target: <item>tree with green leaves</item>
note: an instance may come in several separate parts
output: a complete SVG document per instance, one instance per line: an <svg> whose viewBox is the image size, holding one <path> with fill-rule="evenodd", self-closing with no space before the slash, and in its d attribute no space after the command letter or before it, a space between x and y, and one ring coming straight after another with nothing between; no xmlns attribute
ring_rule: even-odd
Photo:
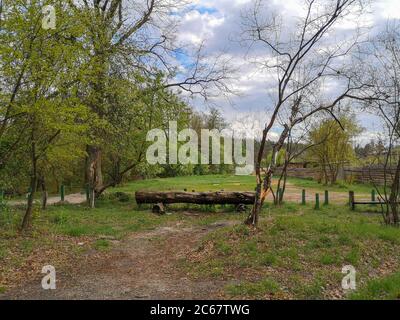
<svg viewBox="0 0 400 320"><path fill-rule="evenodd" d="M325 119L317 126L311 129L309 133L309 143L313 145L308 151L308 157L319 163L321 174L321 179L324 184L332 184L336 183L339 172L345 165L350 163L355 160L355 152L353 146L354 138L361 133L361 129L354 120L354 117L342 115L338 120L330 119ZM323 144L319 142L323 140Z"/></svg>
<svg viewBox="0 0 400 320"><path fill-rule="evenodd" d="M189 2L178 0L145 0L132 2L123 0L101 0L77 2L69 0L68 5L76 20L81 22L84 31L82 36L77 40L85 50L81 57L80 96L83 102L91 110L93 117L89 137L90 141L87 145L86 178L91 190L91 206L94 206L94 198L98 197L108 186L104 183L103 168L104 148L112 131L114 113L120 113L117 101L121 101L125 98L117 96L125 94L125 90L116 90L116 83L127 82L141 90L145 96L151 91L157 91L176 87L189 93L207 96L211 89L227 89L223 82L227 75L227 65L220 56L212 63L205 62L201 45L196 52L188 69L188 75L177 76L177 66L173 64L177 53L182 51L174 36L178 21L172 13L177 9L185 7ZM122 170L121 173L126 174L131 170ZM135 108L133 99L131 106Z"/></svg>
<svg viewBox="0 0 400 320"><path fill-rule="evenodd" d="M63 5L61 1L54 4L60 13L59 25L57 30L45 30L43 26L42 1L4 1L3 6L5 10L2 19L2 38L0 49L0 54L4 59L0 69L5 79L15 79L12 86L4 85L3 98L8 102L3 110L3 130L1 138L2 143L4 136L15 136L14 132L21 132L18 136L19 148L13 148L13 153L25 154L24 163L28 167L21 167L21 170L28 170L30 178L30 190L27 207L22 224L22 229L26 229L30 225L33 208L33 201L39 180L45 173L44 159L52 157L56 154L72 157L79 155L75 142L86 129L85 120L87 116L87 109L73 93L75 88L77 58L75 48L71 43L71 38L79 36L79 29L74 28L76 22L67 12L62 10Z"/></svg>

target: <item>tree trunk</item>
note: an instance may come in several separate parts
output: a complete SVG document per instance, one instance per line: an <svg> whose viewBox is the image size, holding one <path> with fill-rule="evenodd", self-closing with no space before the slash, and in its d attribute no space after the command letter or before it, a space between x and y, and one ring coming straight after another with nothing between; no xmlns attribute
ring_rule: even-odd
<svg viewBox="0 0 400 320"><path fill-rule="evenodd" d="M87 145L87 155L88 153L86 164L86 171L87 183L91 191L90 193L91 197L90 202L90 206L92 209L95 205L95 199L100 193L103 187L103 181L101 163L101 158L102 154L100 148L96 146L91 146ZM93 192L93 197L92 195Z"/></svg>
<svg viewBox="0 0 400 320"><path fill-rule="evenodd" d="M274 146L271 158L271 162L267 171L263 179L261 177L261 165L262 157L257 158L256 168L257 184L255 197L253 207L248 217L245 221L245 224L251 225L255 227L257 226L259 218L259 214L266 198L272 187L272 179L274 172L276 168L276 158L278 153L281 149L289 133L289 128L286 126L278 141ZM263 149L262 149L260 153L261 154L263 153Z"/></svg>
<svg viewBox="0 0 400 320"><path fill-rule="evenodd" d="M288 173L287 172L287 166L284 173L283 182L283 184L281 189L280 198L280 204L283 204L283 200L286 189L287 177Z"/></svg>
<svg viewBox="0 0 400 320"><path fill-rule="evenodd" d="M329 181L327 169L325 162L323 164L323 169L324 181L324 185L328 185Z"/></svg>
<svg viewBox="0 0 400 320"><path fill-rule="evenodd" d="M399 225L399 206L398 201L399 203L400 183L400 157L399 157L394 178L392 183L390 196L389 199L390 204L389 217L385 220L390 223L389 224L397 226Z"/></svg>
<svg viewBox="0 0 400 320"><path fill-rule="evenodd" d="M95 190L91 188L89 190L89 207L91 208L95 208L95 198L96 198L95 194Z"/></svg>
<svg viewBox="0 0 400 320"><path fill-rule="evenodd" d="M42 209L45 210L46 210L47 206L48 194L44 177L41 177L40 179L40 183L42 191Z"/></svg>
<svg viewBox="0 0 400 320"><path fill-rule="evenodd" d="M255 199L255 192L136 192L135 196L137 204L161 203L165 204L178 203L209 204L253 204Z"/></svg>
<svg viewBox="0 0 400 320"><path fill-rule="evenodd" d="M36 148L36 144L33 135L34 130L32 130L32 136L31 155L32 167L31 178L30 187L31 191L28 197L27 207L23 220L21 228L23 230L25 230L30 226L33 209L34 196L35 196L37 185L38 180L37 175L37 167Z"/></svg>

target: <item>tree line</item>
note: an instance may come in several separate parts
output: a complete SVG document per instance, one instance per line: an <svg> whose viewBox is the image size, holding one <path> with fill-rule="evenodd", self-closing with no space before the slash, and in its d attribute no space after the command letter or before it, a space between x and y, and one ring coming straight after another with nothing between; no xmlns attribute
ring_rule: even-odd
<svg viewBox="0 0 400 320"><path fill-rule="evenodd" d="M116 186L129 176L154 174L165 175L217 173L229 172L230 167L168 165L152 168L145 162L146 134L151 128L166 128L170 119L177 121L179 127L220 129L227 125L215 108L206 114L198 114L189 106L187 97L199 96L205 99L218 95L234 93L229 86L235 71L225 54L207 56L203 42L196 47L179 42L176 36L179 24L177 13L192 2L188 0L66 0L45 1L0 0L0 183L2 189L19 188L26 182L30 191L22 228L29 227L36 191L67 181L87 185L90 191L89 203L92 208L97 198L110 187ZM269 7L269 1L253 0L241 17L241 43L257 50L257 68L272 75L266 84L272 93L272 99L267 102L268 118L256 145L256 201L245 223L257 226L260 211L268 193L276 194L271 179L276 175L279 157L285 168L298 155L311 152L323 169L325 182L334 181L339 167L353 152L348 146L352 136L359 130L348 117L355 112L370 112L381 118L384 151L378 157L385 167L397 167L393 181L380 196L385 204L384 220L389 224L399 225L400 157L397 151L400 137L399 76L400 39L398 23L388 23L386 29L374 34L360 26L345 33L337 31L339 25L368 15L368 0L306 0L294 24L281 23L286 19ZM43 28L43 10L44 5L53 5L57 17L54 29ZM271 131L280 126L278 138L272 142ZM328 90L331 83L336 83L335 90ZM280 180L285 184L285 169ZM184 66L177 63L184 56ZM343 111L343 103L351 107Z"/></svg>

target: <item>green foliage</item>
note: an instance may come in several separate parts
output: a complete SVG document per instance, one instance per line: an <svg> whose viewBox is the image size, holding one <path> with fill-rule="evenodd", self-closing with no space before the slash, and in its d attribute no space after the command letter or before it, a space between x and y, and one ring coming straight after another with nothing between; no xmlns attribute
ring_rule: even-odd
<svg viewBox="0 0 400 320"><path fill-rule="evenodd" d="M10 182L4 186L11 190L26 189L28 184L27 177L32 175L32 156L37 162L37 171L43 174L51 172L58 176L66 174L70 169L66 163L75 161L83 156L82 146L87 128L85 122L88 116L87 110L78 97L73 94L76 90L78 71L76 67L79 59L79 46L68 39L79 37L80 30L75 21L65 9L61 1L50 3L56 7L58 22L58 31L42 29L42 13L43 1L32 1L27 5L26 1L3 1L5 10L2 19L2 31L0 35L0 77L9 84L0 91L1 108L0 117L9 117L9 121L3 124L0 134L0 170L2 178Z"/></svg>
<svg viewBox="0 0 400 320"><path fill-rule="evenodd" d="M131 200L131 196L129 194L122 192L113 192L115 193L110 193L106 198L110 199L111 200L117 200L121 202L129 202Z"/></svg>
<svg viewBox="0 0 400 320"><path fill-rule="evenodd" d="M211 166L207 165L149 165L145 159L147 146L146 135L149 130L156 128L166 131L170 120L178 121L178 130L189 127L198 131L202 128L222 130L227 124L218 109L212 108L206 113L197 113L184 101L180 92L169 89L170 78L177 76L172 68L165 68L154 53L151 44L156 39L138 40L136 30L123 36L128 25L118 23L119 11L104 7L113 18L105 18L91 2L85 7L76 6L73 1L3 0L2 4L0 42L0 187L10 194L21 196L35 183L32 179L43 181L50 193L58 192L59 184L72 184L81 188L87 184L93 184L92 170L95 166L97 175L95 190L99 192L137 177L175 176L231 173L234 166L224 165ZM56 8L56 29L45 30L42 26L42 7L49 4ZM123 21L130 21L132 12L122 10ZM99 150L97 159L93 160L91 153L93 149Z"/></svg>
<svg viewBox="0 0 400 320"><path fill-rule="evenodd" d="M346 164L348 164L355 160L355 153L352 144L352 139L361 132L361 128L354 122L355 117L342 115L339 118L340 125L336 120L330 119L325 120L311 130L309 134L309 140L313 147L308 150L308 157L319 163L321 174L321 180L326 184L336 182L339 171Z"/></svg>

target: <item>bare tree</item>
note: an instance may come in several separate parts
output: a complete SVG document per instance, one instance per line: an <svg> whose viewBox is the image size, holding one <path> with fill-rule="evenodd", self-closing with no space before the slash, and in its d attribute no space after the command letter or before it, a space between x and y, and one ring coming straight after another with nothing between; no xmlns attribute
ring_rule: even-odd
<svg viewBox="0 0 400 320"><path fill-rule="evenodd" d="M375 187L383 204L382 209L383 217L386 224L398 226L400 222L399 218L400 184L400 73L400 35L398 22L387 23L386 29L370 42L372 44L360 46L359 59L360 66L357 81L369 84L358 98L362 102L365 109L377 115L382 119L384 133L385 131L383 142L385 150L377 155L377 162L383 166L384 177L383 192L377 181L374 181L371 177L371 182L375 184Z"/></svg>
<svg viewBox="0 0 400 320"><path fill-rule="evenodd" d="M305 8L303 16L299 18L292 32L283 27L282 17L265 9L263 0L256 0L253 9L244 16L244 34L247 40L253 45L258 45L265 53L265 57L259 65L275 75L275 85L276 91L270 120L266 124L262 134L261 145L256 162L256 176L257 180L256 197L254 205L246 223L255 226L257 225L259 213L267 195L271 191L272 179L276 166L276 157L293 127L319 112L324 111L334 116L334 109L339 103L357 89L349 78L342 74L338 60L348 55L350 51L357 43L360 32L359 28L349 37L342 39L334 38L330 33L338 23L350 15L361 15L363 8L363 2L355 0L320 1L310 0L304 1ZM275 125L283 109L291 110L277 143L275 143L270 163L262 175L261 163L266 140L271 130ZM328 79L342 83L341 92L325 101L307 101L313 98L312 92L313 88L320 88ZM308 70L307 76L303 77L300 70Z"/></svg>

